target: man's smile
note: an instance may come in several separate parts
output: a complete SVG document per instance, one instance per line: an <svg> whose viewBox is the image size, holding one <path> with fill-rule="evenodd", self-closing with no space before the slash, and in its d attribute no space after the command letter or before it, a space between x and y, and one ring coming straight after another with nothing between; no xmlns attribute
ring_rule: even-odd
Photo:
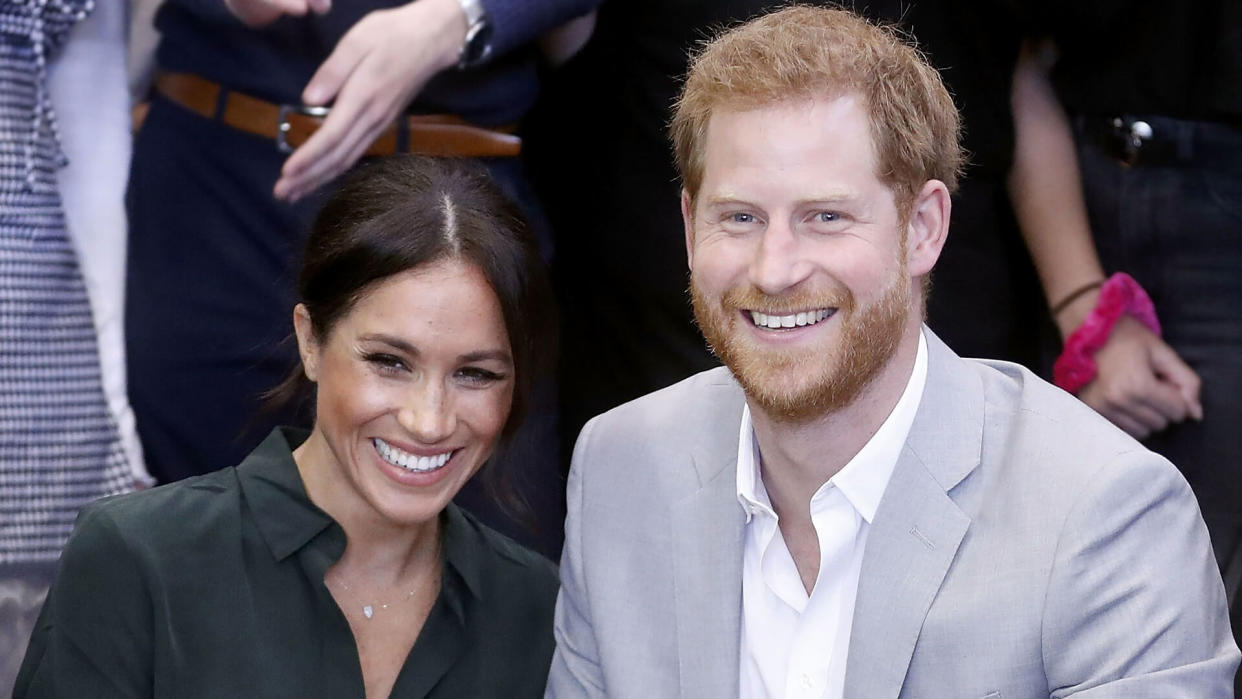
<svg viewBox="0 0 1242 699"><path fill-rule="evenodd" d="M753 310L744 311L744 314L749 315L754 325L761 328L775 329L801 327L815 324L830 317L836 312L837 308L823 308L780 315L774 314L768 314Z"/></svg>

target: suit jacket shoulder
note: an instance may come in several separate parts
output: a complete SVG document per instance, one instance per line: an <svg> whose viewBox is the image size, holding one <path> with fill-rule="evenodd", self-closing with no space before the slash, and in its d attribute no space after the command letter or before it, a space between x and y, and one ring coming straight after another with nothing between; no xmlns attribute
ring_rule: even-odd
<svg viewBox="0 0 1242 699"><path fill-rule="evenodd" d="M888 697L911 695L1042 697L1093 690L1100 696L1225 696L1237 657L1228 626L1221 583L1195 499L1179 471L1074 398L1012 363L960 359L937 340L932 345L928 382L916 420L872 526L858 592L847 676L847 696Z"/></svg>
<svg viewBox="0 0 1242 699"><path fill-rule="evenodd" d="M675 500L696 490L705 482L717 476L730 457L735 456L744 395L727 368L719 367L692 376L680 382L622 405L593 419L584 427L575 450L575 461L597 488L616 479L624 479L624 489L650 489L647 496L664 500Z"/></svg>

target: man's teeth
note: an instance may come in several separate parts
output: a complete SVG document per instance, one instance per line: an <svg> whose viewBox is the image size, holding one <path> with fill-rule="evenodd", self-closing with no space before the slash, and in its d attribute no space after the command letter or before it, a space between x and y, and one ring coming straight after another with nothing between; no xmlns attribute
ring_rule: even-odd
<svg viewBox="0 0 1242 699"><path fill-rule="evenodd" d="M387 443L376 437L373 441L377 451L385 461L409 471L420 472L427 472L441 468L448 462L452 455L452 451L445 452L437 455L429 456L418 456L404 451Z"/></svg>
<svg viewBox="0 0 1242 699"><path fill-rule="evenodd" d="M776 328L787 328L798 327L815 324L827 318L833 314L833 310L827 309L818 310L785 315L769 315L756 311L750 311L754 324L759 327Z"/></svg>

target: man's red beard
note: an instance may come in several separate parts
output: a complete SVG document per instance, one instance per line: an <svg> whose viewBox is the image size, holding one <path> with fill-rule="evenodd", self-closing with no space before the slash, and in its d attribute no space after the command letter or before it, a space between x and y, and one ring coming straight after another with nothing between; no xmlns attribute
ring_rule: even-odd
<svg viewBox="0 0 1242 699"><path fill-rule="evenodd" d="M691 277L691 292L696 321L713 351L732 372L751 401L773 420L794 423L806 422L837 411L853 403L888 363L897 349L908 318L911 290L909 278L899 274L880 299L859 309L848 289L836 294L826 293L772 297L751 286L731 288L718 304L704 296ZM782 311L836 308L835 314L819 323L840 323L835 344L783 349L761 348L749 340L737 325L751 322L741 311L754 310L780 316Z"/></svg>

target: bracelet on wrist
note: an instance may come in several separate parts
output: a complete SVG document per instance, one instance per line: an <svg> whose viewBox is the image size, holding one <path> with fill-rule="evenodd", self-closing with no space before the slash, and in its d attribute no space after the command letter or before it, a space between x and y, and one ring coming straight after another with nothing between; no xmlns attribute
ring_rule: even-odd
<svg viewBox="0 0 1242 699"><path fill-rule="evenodd" d="M1075 301L1090 292L1103 286L1106 280L1096 280L1080 287L1068 294L1050 308L1050 314L1054 319Z"/></svg>
<svg viewBox="0 0 1242 699"><path fill-rule="evenodd" d="M1129 274L1118 272L1100 285L1100 294L1096 305L1079 327L1067 337L1063 350L1053 366L1054 384L1075 395L1096 377L1098 368L1093 357L1108 340L1117 322L1123 314L1132 316L1159 337L1161 330L1151 298ZM1074 292L1080 295L1090 289Z"/></svg>

